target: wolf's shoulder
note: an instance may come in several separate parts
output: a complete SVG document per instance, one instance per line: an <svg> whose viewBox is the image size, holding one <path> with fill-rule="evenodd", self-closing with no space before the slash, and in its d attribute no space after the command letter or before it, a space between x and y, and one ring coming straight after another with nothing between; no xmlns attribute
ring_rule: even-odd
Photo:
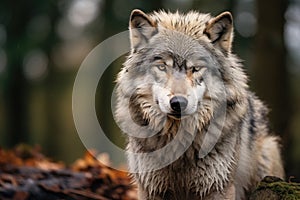
<svg viewBox="0 0 300 200"><path fill-rule="evenodd" d="M249 133L252 135L265 135L271 132L271 130L268 118L269 110L268 108L263 101L258 98L253 92L249 92L248 95L248 106L249 126Z"/></svg>
<svg viewBox="0 0 300 200"><path fill-rule="evenodd" d="M247 97L250 109L251 111L253 108L253 112L256 112L260 114L261 116L266 117L267 114L268 116L269 110L265 103L259 98L257 96L254 92L250 91L249 90Z"/></svg>

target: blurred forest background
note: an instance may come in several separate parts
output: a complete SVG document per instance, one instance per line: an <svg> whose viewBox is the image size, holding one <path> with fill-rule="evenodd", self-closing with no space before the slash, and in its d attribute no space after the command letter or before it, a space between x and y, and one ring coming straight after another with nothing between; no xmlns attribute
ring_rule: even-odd
<svg viewBox="0 0 300 200"><path fill-rule="evenodd" d="M235 33L235 40L233 50L244 60L245 68L250 76L250 84L252 88L271 108L270 119L274 132L283 138L283 154L287 173L287 177L293 176L300 181L300 4L300 0L200 0L49 0L38 0L18 1L0 0L0 147L10 148L20 143L39 145L48 156L70 163L83 154L85 148L81 142L76 131L72 115L72 90L77 71L84 59L92 49L102 41L111 36L127 29L129 16L132 9L139 8L147 12L159 9L184 12L192 9L210 13L216 15L225 10L231 11L234 17ZM117 144L121 144L123 140L119 130L114 123L110 107L112 90L117 73L125 57L119 59L111 65L99 83L96 98L96 107L99 121L106 134Z"/></svg>

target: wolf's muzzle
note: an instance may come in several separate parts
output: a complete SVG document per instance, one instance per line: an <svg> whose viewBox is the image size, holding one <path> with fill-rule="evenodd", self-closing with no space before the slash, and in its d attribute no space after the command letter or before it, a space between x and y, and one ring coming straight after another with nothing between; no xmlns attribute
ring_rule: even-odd
<svg viewBox="0 0 300 200"><path fill-rule="evenodd" d="M188 104L188 100L185 97L181 96L173 96L175 97L171 98L170 102L170 106L174 112L179 113L180 113L185 110Z"/></svg>

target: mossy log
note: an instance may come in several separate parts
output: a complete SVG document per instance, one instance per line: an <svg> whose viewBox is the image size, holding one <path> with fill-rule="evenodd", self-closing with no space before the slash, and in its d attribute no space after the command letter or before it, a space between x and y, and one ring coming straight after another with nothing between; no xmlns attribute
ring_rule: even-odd
<svg viewBox="0 0 300 200"><path fill-rule="evenodd" d="M299 200L300 198L300 183L286 182L279 178L275 177L267 176L261 181L255 191L251 194L250 199L251 200L267 200L265 199L272 200Z"/></svg>

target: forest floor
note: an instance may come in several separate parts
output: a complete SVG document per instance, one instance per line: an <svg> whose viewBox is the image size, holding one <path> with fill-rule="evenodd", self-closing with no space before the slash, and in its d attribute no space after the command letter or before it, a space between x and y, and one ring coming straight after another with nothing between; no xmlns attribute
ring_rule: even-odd
<svg viewBox="0 0 300 200"><path fill-rule="evenodd" d="M0 148L0 200L29 200L33 199L54 200L59 199L74 200L78 199L83 200L87 199L92 200L137 200L137 190L126 172L113 169L99 162L95 152L91 151L86 152L84 156L68 166L61 162L55 162L43 155L38 147L32 147L25 145L20 145L15 148L10 150L5 150ZM250 195L250 200L279 200L283 199L288 200L293 200L300 199L300 183L295 183L290 181L286 182L276 177L265 177L260 183L254 192ZM104 153L97 156L106 156Z"/></svg>

